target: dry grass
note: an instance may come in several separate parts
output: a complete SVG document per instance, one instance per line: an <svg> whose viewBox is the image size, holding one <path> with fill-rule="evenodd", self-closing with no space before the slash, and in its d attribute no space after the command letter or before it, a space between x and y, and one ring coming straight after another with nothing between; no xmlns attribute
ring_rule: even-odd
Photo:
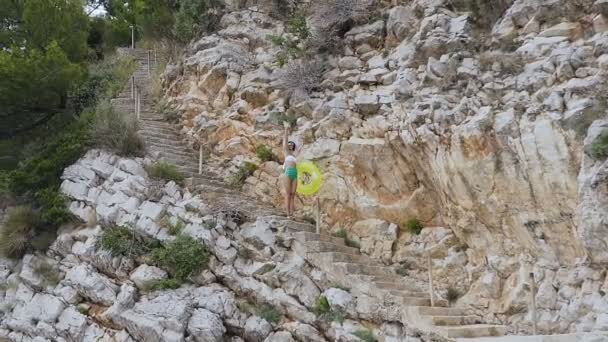
<svg viewBox="0 0 608 342"><path fill-rule="evenodd" d="M114 110L109 102L102 102L97 106L95 116L92 123L91 134L95 145L109 150L122 156L143 156L145 148L143 142L137 134L138 126L136 118L127 114L118 112Z"/></svg>
<svg viewBox="0 0 608 342"><path fill-rule="evenodd" d="M13 258L21 258L30 246L30 242L34 235L35 228L39 225L40 221L38 213L28 206L20 206L13 209L8 213L8 217L5 222L0 231L0 253L5 256Z"/></svg>
<svg viewBox="0 0 608 342"><path fill-rule="evenodd" d="M325 69L325 65L322 61L318 60L305 61L303 60L290 61L280 74L280 84L281 88L287 91L290 96L307 96L315 90L318 89L322 80Z"/></svg>

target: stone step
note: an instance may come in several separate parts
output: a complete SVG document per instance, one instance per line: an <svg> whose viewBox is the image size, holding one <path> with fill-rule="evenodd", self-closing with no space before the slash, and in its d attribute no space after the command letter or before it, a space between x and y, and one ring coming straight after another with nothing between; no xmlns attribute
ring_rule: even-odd
<svg viewBox="0 0 608 342"><path fill-rule="evenodd" d="M147 136L143 136L144 140L148 142L152 142L161 147L163 146L178 147L184 147L184 145L182 142L178 142L167 139L158 138Z"/></svg>
<svg viewBox="0 0 608 342"><path fill-rule="evenodd" d="M384 265L375 260L370 258L363 254L351 254L335 252L322 252L321 255L323 255L331 260L335 263L357 263L365 266L378 267L385 267ZM394 279L394 275L389 277L386 277L386 279Z"/></svg>
<svg viewBox="0 0 608 342"><path fill-rule="evenodd" d="M423 306L415 308L421 315L428 316L462 316L466 314L466 310L464 308L450 307L441 307L433 306L435 307L427 306Z"/></svg>
<svg viewBox="0 0 608 342"><path fill-rule="evenodd" d="M394 296L405 297L411 297L428 298L429 296L428 292L416 291L393 290L388 290L389 293Z"/></svg>
<svg viewBox="0 0 608 342"><path fill-rule="evenodd" d="M506 326L499 325L481 324L475 324L473 325L450 326L442 327L437 327L437 332L441 334L450 338L471 338L493 336L500 336L504 335L507 331Z"/></svg>
<svg viewBox="0 0 608 342"><path fill-rule="evenodd" d="M321 234L317 234L312 232L304 231L299 231L293 234L293 235L297 240L302 242L311 241L328 241L337 244L343 243L343 240L341 238L337 238L330 235Z"/></svg>
<svg viewBox="0 0 608 342"><path fill-rule="evenodd" d="M359 249L354 248L343 245L335 244L324 241L310 241L306 243L306 247L308 251L313 253L318 252L330 252L334 251L347 253L350 254L360 254Z"/></svg>
<svg viewBox="0 0 608 342"><path fill-rule="evenodd" d="M427 316L427 318L431 320L432 324L439 326L451 326L470 325L479 324L479 318L475 316L465 316L467 315L459 316L454 315L452 316Z"/></svg>
<svg viewBox="0 0 608 342"><path fill-rule="evenodd" d="M182 139L177 133L173 132L169 133L158 130L143 129L139 128L141 129L138 132L141 136L154 138L171 140L175 141L182 142Z"/></svg>
<svg viewBox="0 0 608 342"><path fill-rule="evenodd" d="M385 269L381 267L375 266L370 266L358 263L349 263L335 262L334 267L342 270L346 274L362 274L382 276L391 276L390 272Z"/></svg>
<svg viewBox="0 0 608 342"><path fill-rule="evenodd" d="M143 139L147 147L159 157L165 157L182 161L190 161L194 170L198 171L198 162L199 162L194 153L189 150L186 146L171 146L163 144L158 142L150 141Z"/></svg>

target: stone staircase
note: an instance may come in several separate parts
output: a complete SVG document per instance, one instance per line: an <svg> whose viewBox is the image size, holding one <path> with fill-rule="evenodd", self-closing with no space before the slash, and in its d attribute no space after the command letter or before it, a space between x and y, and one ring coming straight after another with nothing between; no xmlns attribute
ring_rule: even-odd
<svg viewBox="0 0 608 342"><path fill-rule="evenodd" d="M178 130L161 115L155 112L152 99L145 91L142 95L139 125L139 133L146 143L147 152L154 158L173 164L187 177L187 185L191 191L213 202L219 207L225 206L238 209L256 218L266 220L276 232L288 237L292 243L292 249L304 257L312 264L324 270L332 278L329 280L348 286L353 294L370 296L381 302L377 314L379 319L402 321L423 330L433 331L450 338L472 338L505 335L506 326L481 324L475 316L469 316L463 308L448 307L447 301L440 299L436 300L432 308L428 290L428 285L415 279L405 278L397 274L390 268L360 253L358 249L346 245L343 239L323 234L316 234L315 225L284 216L280 210L261 203L230 186L210 171L205 170L199 175L198 162L198 152L188 147L187 143L180 137ZM138 49L132 50L122 49L122 53L131 55L139 64L134 76L136 84L144 86L150 81L147 71L147 51ZM131 84L112 102L115 108L134 115L134 101L131 97Z"/></svg>

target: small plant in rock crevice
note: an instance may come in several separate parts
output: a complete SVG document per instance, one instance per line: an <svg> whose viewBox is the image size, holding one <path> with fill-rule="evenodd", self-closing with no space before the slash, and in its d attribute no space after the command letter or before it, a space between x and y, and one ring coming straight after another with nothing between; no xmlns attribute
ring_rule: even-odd
<svg viewBox="0 0 608 342"><path fill-rule="evenodd" d="M157 162L145 168L151 178L155 180L163 180L167 182L172 181L179 185L183 185L184 181L184 177L178 169L174 165L164 162Z"/></svg>
<svg viewBox="0 0 608 342"><path fill-rule="evenodd" d="M259 159L263 162L266 162L271 161L278 162L278 157L268 146L264 145L258 145L256 148L256 154Z"/></svg>
<svg viewBox="0 0 608 342"><path fill-rule="evenodd" d="M455 288L454 287L450 287L449 289L448 287L446 294L446 298L450 304L451 304L458 300L461 296L461 292Z"/></svg>
<svg viewBox="0 0 608 342"><path fill-rule="evenodd" d="M182 282L176 279L172 278L167 278L169 279L165 279L159 280L149 285L146 289L146 290L151 292L161 290L176 289L180 287L182 283Z"/></svg>
<svg viewBox="0 0 608 342"><path fill-rule="evenodd" d="M151 251L158 243L158 241L147 241L132 230L124 226L110 226L105 228L98 242L98 246L109 251L114 256L139 257Z"/></svg>
<svg viewBox="0 0 608 342"><path fill-rule="evenodd" d="M602 160L608 158L608 130L605 130L597 136L591 144L588 150L588 154L593 158L597 160Z"/></svg>
<svg viewBox="0 0 608 342"><path fill-rule="evenodd" d="M258 306L259 308L257 311L260 316L261 317L270 323L274 323L275 324L280 322L281 315L279 311L273 306L269 304L262 304Z"/></svg>
<svg viewBox="0 0 608 342"><path fill-rule="evenodd" d="M357 337L366 342L377 342L378 340L370 330L366 329L359 329L352 334Z"/></svg>
<svg viewBox="0 0 608 342"><path fill-rule="evenodd" d="M202 245L191 237L183 235L179 235L175 240L170 242L166 246L154 248L151 253L152 260L160 267L164 269L179 281L184 281L197 274L201 271L206 268L209 258L209 253L206 247Z"/></svg>
<svg viewBox="0 0 608 342"><path fill-rule="evenodd" d="M408 276L409 274L410 267L409 263L401 263L400 265L395 268L395 271L398 275L403 276Z"/></svg>
<svg viewBox="0 0 608 342"><path fill-rule="evenodd" d="M329 288L335 288L343 290L349 292L350 290L350 288L340 283L336 282L332 282L331 284L330 282Z"/></svg>
<svg viewBox="0 0 608 342"><path fill-rule="evenodd" d="M346 246L358 249L362 248L361 247L360 242L356 240L349 237L346 237L344 240Z"/></svg>
<svg viewBox="0 0 608 342"><path fill-rule="evenodd" d="M171 223L171 221L168 216L163 217L163 218L160 223L161 227L167 229L168 233L171 235L178 235L185 227L185 223L182 219L178 218L175 224Z"/></svg>
<svg viewBox="0 0 608 342"><path fill-rule="evenodd" d="M321 295L321 296L317 297L314 304L312 308L313 313L321 320L329 322L333 322L333 321L341 323L345 320L346 315L342 312L332 310L326 297Z"/></svg>
<svg viewBox="0 0 608 342"><path fill-rule="evenodd" d="M339 238L347 239L347 233L345 229L342 228L332 234L332 236Z"/></svg>
<svg viewBox="0 0 608 342"><path fill-rule="evenodd" d="M238 169L236 173L231 177L230 177L228 181L230 185L240 188L244 185L248 177L252 176L257 169L257 165L253 163L249 162L244 162Z"/></svg>
<svg viewBox="0 0 608 342"><path fill-rule="evenodd" d="M412 218L405 222L404 226L406 230L410 233L415 235L419 235L424 227L423 226L421 222L416 218Z"/></svg>

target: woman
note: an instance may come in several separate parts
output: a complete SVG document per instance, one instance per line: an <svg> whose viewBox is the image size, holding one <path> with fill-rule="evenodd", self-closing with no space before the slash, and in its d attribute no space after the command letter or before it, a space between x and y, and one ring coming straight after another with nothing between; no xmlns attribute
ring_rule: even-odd
<svg viewBox="0 0 608 342"><path fill-rule="evenodd" d="M283 150L285 158L283 167L286 178L285 185L286 192L285 199L285 205L287 210L288 216L292 216L294 211L294 200L297 187L297 178L296 159L295 155L297 154L296 149L296 144L292 141L288 141L289 126L285 124L285 128L283 140Z"/></svg>

